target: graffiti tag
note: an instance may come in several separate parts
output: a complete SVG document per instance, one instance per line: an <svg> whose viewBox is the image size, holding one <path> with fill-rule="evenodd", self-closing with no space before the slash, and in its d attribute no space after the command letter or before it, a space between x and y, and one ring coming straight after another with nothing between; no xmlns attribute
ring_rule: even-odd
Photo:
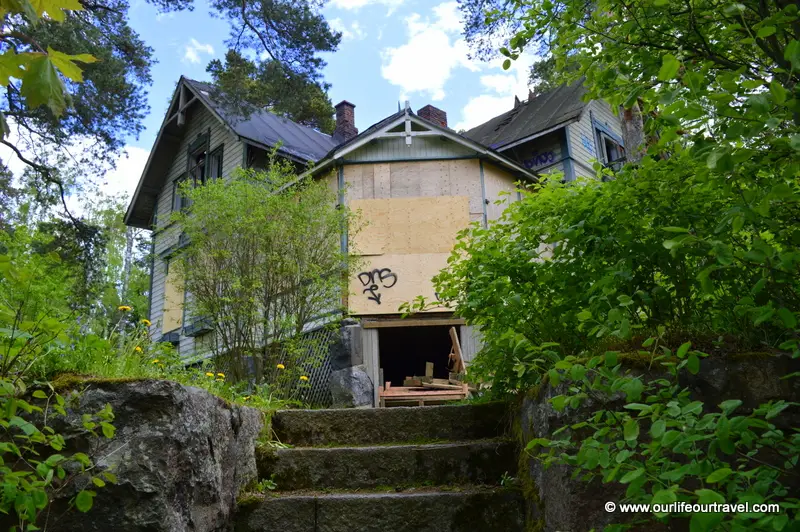
<svg viewBox="0 0 800 532"><path fill-rule="evenodd" d="M590 154L591 155L595 155L594 150L594 148L591 141L586 135L582 134L581 135L581 140L582 144L587 150Z"/></svg>
<svg viewBox="0 0 800 532"><path fill-rule="evenodd" d="M534 152L531 157L523 160L524 166L529 169L551 163L555 161L555 155L553 151L548 151L544 152Z"/></svg>
<svg viewBox="0 0 800 532"><path fill-rule="evenodd" d="M380 305L381 303L381 294L377 291L381 288L389 289L396 285L398 279L397 275L388 268L376 269L370 271L366 271L359 273L357 277L364 287L362 294L369 293L368 299L374 301Z"/></svg>

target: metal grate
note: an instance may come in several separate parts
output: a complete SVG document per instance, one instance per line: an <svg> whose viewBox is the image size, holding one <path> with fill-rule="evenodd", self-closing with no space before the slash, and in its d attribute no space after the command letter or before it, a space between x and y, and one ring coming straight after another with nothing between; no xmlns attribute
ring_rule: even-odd
<svg viewBox="0 0 800 532"><path fill-rule="evenodd" d="M332 371L330 351L331 347L338 339L340 333L338 328L328 327L323 327L303 334L311 340L306 347L307 355L298 359L296 363L306 369L306 373L309 379L306 383L302 384L298 391L297 396L300 401L312 407L330 407L333 401L329 386L329 381Z"/></svg>

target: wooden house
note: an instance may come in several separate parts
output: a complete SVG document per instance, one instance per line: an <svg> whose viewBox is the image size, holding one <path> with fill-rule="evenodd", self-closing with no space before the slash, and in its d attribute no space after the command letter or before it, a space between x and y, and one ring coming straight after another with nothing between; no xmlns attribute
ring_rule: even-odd
<svg viewBox="0 0 800 532"><path fill-rule="evenodd" d="M177 188L184 178L201 185L207 178L228 176L234 168L263 165L268 151L279 144L278 154L302 166L312 164L305 177L327 180L341 202L358 211L366 224L356 237L345 240L349 252L361 255L363 267L352 274L346 299L349 318L336 351L324 366L329 373L357 366L364 368L377 391L377 383L423 373L426 362L434 362L437 376L447 376L447 358L451 344L450 327L456 327L464 357L467 361L480 349L480 335L443 306L406 320L400 319L400 305L420 295L436 300L431 278L445 265L458 232L474 221L484 225L499 217L507 203L520 198L515 183L535 181L538 171L564 170L566 180L595 173L590 168L597 152L615 156L604 143L609 139L621 146L619 128L607 105L602 102L583 103L580 86L564 87L517 105L510 111L462 135L448 128L446 112L429 105L414 112L407 106L359 133L354 122L355 105L345 100L336 106L336 128L332 137L262 110L244 118L229 115L215 100L211 86L181 77L125 219L128 225L154 230L150 312L152 338L173 343L187 360L205 355L211 346L211 325L187 315L184 304L187 298L180 277L169 266L171 255L182 245L180 229L169 222L171 211L182 208Z"/></svg>

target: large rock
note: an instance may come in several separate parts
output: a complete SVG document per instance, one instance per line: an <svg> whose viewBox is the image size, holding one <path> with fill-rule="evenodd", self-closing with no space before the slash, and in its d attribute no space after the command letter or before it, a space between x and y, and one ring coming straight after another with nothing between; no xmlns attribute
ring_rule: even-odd
<svg viewBox="0 0 800 532"><path fill-rule="evenodd" d="M373 406L374 384L367 373L365 365L358 365L331 372L329 385L333 400L333 407L352 407Z"/></svg>
<svg viewBox="0 0 800 532"><path fill-rule="evenodd" d="M166 381L147 380L124 383L91 383L82 394L74 394L75 400L70 409L71 426L79 425L80 413L99 411L107 402L113 407L116 436L110 440L101 439L100 446L92 449L90 454L99 468L111 468L119 482L97 490L94 506L86 515L71 510L47 528L52 531L115 532L139 531L168 532L187 531L206 532L227 530L240 488L256 478L255 441L264 426L260 411L230 404L204 390ZM67 441L70 447L86 448L81 436Z"/></svg>

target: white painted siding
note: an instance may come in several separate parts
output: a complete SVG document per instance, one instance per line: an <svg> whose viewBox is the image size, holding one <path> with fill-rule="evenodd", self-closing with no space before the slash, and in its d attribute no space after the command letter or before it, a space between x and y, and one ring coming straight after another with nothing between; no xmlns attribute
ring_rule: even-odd
<svg viewBox="0 0 800 532"><path fill-rule="evenodd" d="M619 119L612 111L607 102L592 100L584 110L579 121L567 126L572 156L574 160L575 177L595 177L596 173L593 169L593 163L598 160L597 149L597 139L592 122L592 117L596 123L601 124L618 136L622 136Z"/></svg>

